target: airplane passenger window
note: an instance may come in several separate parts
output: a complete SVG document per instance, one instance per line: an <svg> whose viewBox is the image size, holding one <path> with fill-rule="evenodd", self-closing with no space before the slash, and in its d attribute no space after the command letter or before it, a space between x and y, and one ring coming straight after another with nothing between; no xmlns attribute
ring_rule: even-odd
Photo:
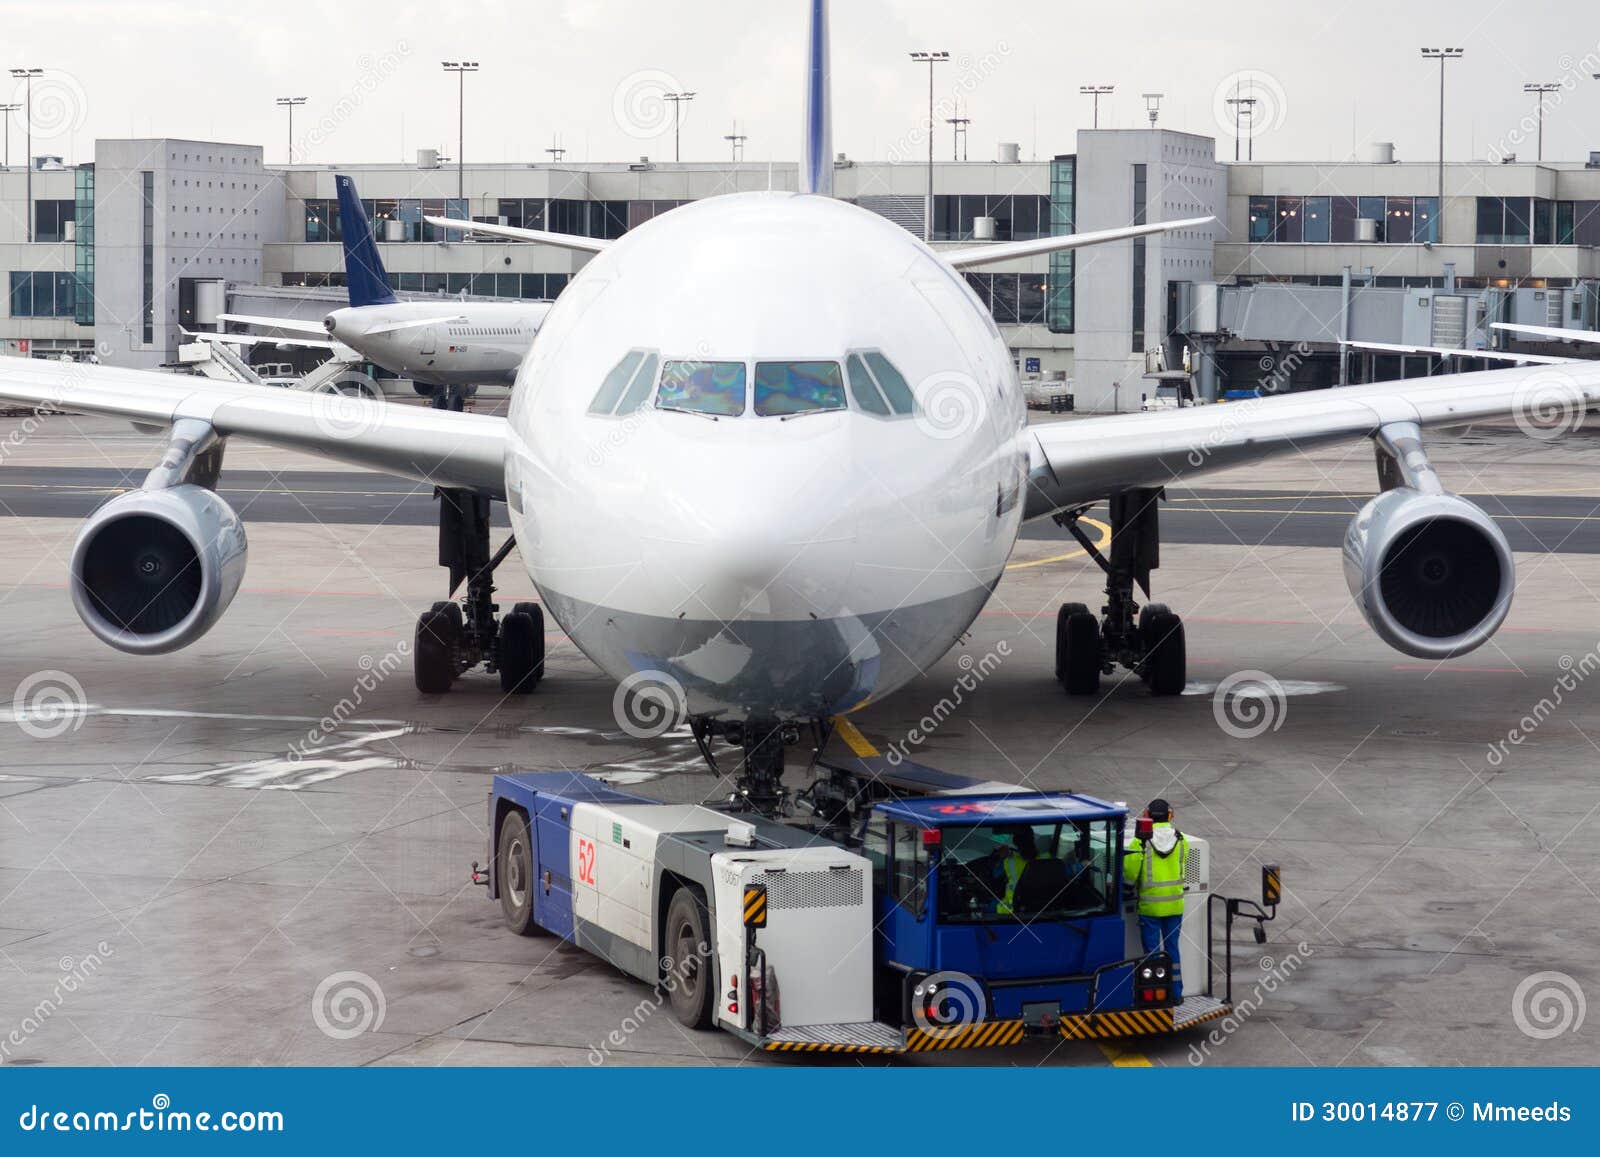
<svg viewBox="0 0 1600 1157"><path fill-rule="evenodd" d="M612 413L623 391L633 379L640 362L644 356L643 351L634 350L627 353L614 369L607 375L589 408L589 414L608 415Z"/></svg>
<svg viewBox="0 0 1600 1157"><path fill-rule="evenodd" d="M847 362L851 392L858 407L865 412L886 417L891 412L859 355L851 355Z"/></svg>
<svg viewBox="0 0 1600 1157"><path fill-rule="evenodd" d="M827 361L799 361L795 362L761 362L756 364L754 382L754 398L755 412L758 416L788 416L834 410L846 409L843 380L838 363Z"/></svg>
<svg viewBox="0 0 1600 1157"><path fill-rule="evenodd" d="M693 360L678 360L664 362L662 379L656 395L658 408L701 414L716 417L743 415L746 405L746 368L743 362L712 362Z"/></svg>

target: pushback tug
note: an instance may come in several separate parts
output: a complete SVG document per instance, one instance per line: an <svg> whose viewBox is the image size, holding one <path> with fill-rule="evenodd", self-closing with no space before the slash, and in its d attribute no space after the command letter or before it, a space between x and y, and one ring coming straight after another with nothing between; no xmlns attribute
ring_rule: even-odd
<svg viewBox="0 0 1600 1157"><path fill-rule="evenodd" d="M766 1051L900 1053L1015 1044L1033 1033L1081 1039L1173 1033L1229 1013L1233 922L1251 919L1259 943L1281 895L1278 868L1264 866L1261 902L1212 894L1208 843L1190 834L1181 958L1190 962L1190 996L1175 1004L1168 957L1142 953L1134 904L1123 892L1123 848L1134 833L1127 806L1072 792L1039 792L871 756L818 763L819 777L802 797L813 815L793 822L640 798L573 771L497 774L489 799L490 868L472 867L517 933L556 935L647 983L662 986L678 1019L694 1028L722 1028ZM1023 826L1031 830L1037 855L1007 892L1001 865ZM1224 989L1215 990L1213 909L1221 905L1225 924Z"/></svg>

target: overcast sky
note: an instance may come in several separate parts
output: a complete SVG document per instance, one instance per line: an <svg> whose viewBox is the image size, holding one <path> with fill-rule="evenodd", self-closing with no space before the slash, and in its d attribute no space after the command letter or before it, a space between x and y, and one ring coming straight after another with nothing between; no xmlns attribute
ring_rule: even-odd
<svg viewBox="0 0 1600 1157"><path fill-rule="evenodd" d="M411 159L418 147L456 148L456 84L440 68L441 58L477 59L482 71L467 77L467 161L538 161L557 136L575 160L671 158L670 116L656 100L665 87L697 92L682 123L684 160L724 160L736 117L750 160L793 160L798 148L805 0L544 0L413 3L101 3L0 1L0 67L44 67L35 89L35 150L90 160L95 137L172 136L264 144L269 164L285 159L288 132L275 96L307 96L295 120L301 160L327 163ZM1289 4L1136 0L834 0L835 149L865 159L921 155L928 71L906 59L912 49L948 50L955 59L935 76L942 121L957 94L970 121L970 157L989 160L998 141L1018 141L1024 158L1070 151L1092 112L1079 84L1116 84L1101 106L1101 127L1145 124L1143 92L1164 91L1161 125L1219 136L1218 154L1232 156L1226 97L1240 75L1260 99L1256 159L1341 160L1373 140L1394 140L1401 160L1432 160L1436 154L1438 65L1419 59L1419 45L1461 45L1467 57L1449 66L1446 150L1450 160L1487 156L1496 147L1532 158L1534 141L1518 142L1518 123L1534 109L1523 82L1565 82L1545 125L1545 158L1581 161L1600 141L1600 4L1550 0ZM21 163L23 121L12 121L12 156ZM950 129L939 124L936 155L950 156Z"/></svg>

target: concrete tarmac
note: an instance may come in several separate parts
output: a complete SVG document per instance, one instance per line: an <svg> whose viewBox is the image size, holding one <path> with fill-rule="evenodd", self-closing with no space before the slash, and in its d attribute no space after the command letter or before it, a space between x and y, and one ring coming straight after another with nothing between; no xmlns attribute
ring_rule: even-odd
<svg viewBox="0 0 1600 1157"><path fill-rule="evenodd" d="M0 1062L64 1064L765 1064L732 1036L684 1031L643 986L573 949L511 935L467 871L483 854L489 776L513 767L589 769L657 799L701 800L721 791L683 734L636 741L616 726L612 685L551 625L547 679L531 697L504 700L492 678L470 674L447 696L418 695L404 654L416 614L444 593L431 520L335 516L341 489L393 494L393 484L262 448L230 447L224 485L265 491L251 471L278 474L315 518L294 518L290 496L247 514L252 551L245 586L221 624L187 652L147 659L121 655L91 639L69 606L64 569L83 505L27 506L40 469L142 472L161 444L115 423L53 418L0 460L0 499L24 510L0 528L0 906ZM1595 1023L1578 1023L1578 1000L1600 993L1600 938L1593 917L1600 809L1600 561L1591 550L1534 536L1519 550L1520 585L1508 625L1487 648L1438 665L1391 652L1361 622L1344 587L1336 544L1348 509L1374 486L1369 448L1294 457L1206 480L1193 506L1262 498L1272 514L1227 515L1228 540L1189 542L1183 533L1221 511L1171 514L1155 592L1186 617L1191 685L1182 698L1153 700L1138 680L1108 681L1099 697L1070 699L1052 679L1054 613L1061 601L1097 602L1100 575L1070 541L1028 537L965 645L855 721L880 750L899 742L954 691L964 656L1010 653L919 748L918 759L950 770L1139 802L1163 794L1177 806L1180 826L1211 841L1217 890L1251 896L1262 860L1281 862L1288 895L1266 945L1238 945L1234 994L1249 1006L1229 1032L1100 1045L1031 1041L1014 1049L903 1059L898 1064L1590 1064L1600 1062ZM1496 429L1433 441L1445 484L1500 497L1511 511L1575 514L1600 499L1600 450L1578 437L1551 446ZM1259 530L1295 503L1323 512L1287 526L1328 526L1333 541L1309 545ZM1265 698L1217 697L1217 686L1250 671ZM501 601L533 597L531 585L507 567ZM81 708L51 715L52 689Z"/></svg>

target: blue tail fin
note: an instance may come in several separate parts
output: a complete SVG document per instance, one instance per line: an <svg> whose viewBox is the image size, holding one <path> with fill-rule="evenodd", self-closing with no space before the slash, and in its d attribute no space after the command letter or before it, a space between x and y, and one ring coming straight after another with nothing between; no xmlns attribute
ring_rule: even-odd
<svg viewBox="0 0 1600 1157"><path fill-rule="evenodd" d="M351 179L340 174L336 179L349 301L350 306L392 304L397 301L378 253L370 224Z"/></svg>
<svg viewBox="0 0 1600 1157"><path fill-rule="evenodd" d="M801 192L831 196L833 192L833 166L831 124L829 25L827 0L811 0L805 83L805 116L799 188Z"/></svg>

